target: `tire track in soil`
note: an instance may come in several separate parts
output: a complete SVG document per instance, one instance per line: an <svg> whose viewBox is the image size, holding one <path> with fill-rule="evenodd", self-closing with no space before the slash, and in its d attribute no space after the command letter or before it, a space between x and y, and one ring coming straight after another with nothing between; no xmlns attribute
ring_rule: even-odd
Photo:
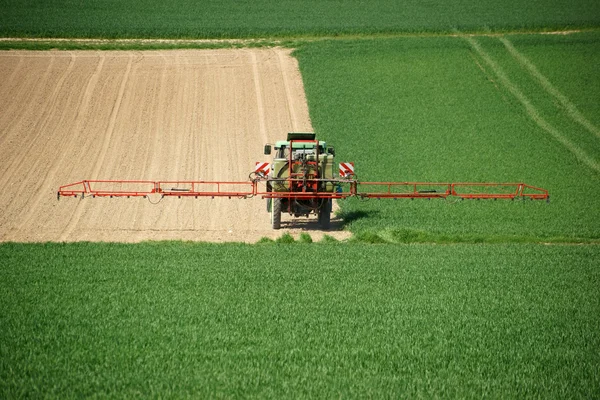
<svg viewBox="0 0 600 400"><path fill-rule="evenodd" d="M290 85L288 81L287 72L287 66L285 61L283 52L280 50L275 52L279 62L281 75L286 96L287 107L291 125L292 131L296 131L298 128L298 123L293 99L291 95L290 89Z"/></svg>
<svg viewBox="0 0 600 400"><path fill-rule="evenodd" d="M228 88L219 77L225 74L219 65L213 73L215 78L214 83L210 85L211 98L217 98L217 110L222 111L210 121L208 129L202 134L202 139L206 144L205 148L208 150L203 161L205 165L205 170L208 175L205 179L210 181L219 180L225 180L229 178L228 171L231 154L226 151L227 157L223 160L215 168L215 163L212 158L211 149L216 147L220 150L225 150L232 149L231 145L236 145L231 140L231 132L222 132L211 144L211 134L210 130L219 131L223 122L222 120L228 118L229 108L226 99L229 96L222 95ZM228 214L226 199L218 197L214 199L204 199L199 201L210 201L206 206L210 213L218 217L212 219L208 225L208 230L215 231L219 229L228 230L228 227L223 216ZM218 59L211 54L211 64L218 65ZM225 83L230 77L225 78Z"/></svg>
<svg viewBox="0 0 600 400"><path fill-rule="evenodd" d="M113 134L113 143L111 147L116 149L110 153L111 158L104 159L105 168L112 168L108 173L112 178L130 180L140 180L146 176L146 160L152 159L149 153L151 140L147 140L146 134L151 130L151 126L154 119L154 105L156 101L153 89L157 86L157 81L144 79L146 70L142 66L145 56L136 53L127 85L130 89L126 91L121 105L117 125L120 129L115 128L117 135ZM108 217L111 224L120 228L130 226L135 227L137 222L135 217L136 211L140 209L140 204L135 203L144 199L136 198L130 199L124 198L116 199L119 203L118 209ZM134 125L128 130L125 121L128 121ZM96 213L105 213L105 210L97 208ZM149 56L146 61L155 59L157 57ZM153 63L149 67L153 67Z"/></svg>
<svg viewBox="0 0 600 400"><path fill-rule="evenodd" d="M2 99L8 100L8 107L4 109L0 116L0 127L5 126L7 127L2 130L8 132L8 131L14 119L21 116L21 114L14 111L18 108L23 109L23 103L27 103L27 101L23 101L22 94L28 87L26 80L22 78L17 80L18 72L26 72L25 68L23 71L19 68L15 68L8 82L8 89L2 89ZM40 86L47 82L49 73L53 66L55 58L51 57L43 74L42 75L41 79L35 79L34 89L30 91L32 97L39 96L41 97L41 90L36 90L39 84ZM21 54L18 67L22 66L22 60L26 58ZM3 145L6 138L0 136L0 146ZM7 122L4 122L4 117L10 117ZM4 52L0 52L0 53L4 57L8 56ZM13 101L18 98L21 101Z"/></svg>
<svg viewBox="0 0 600 400"><path fill-rule="evenodd" d="M176 162L176 180L189 180L188 171L188 157L190 149L189 143L190 127L190 118L185 118L179 134L176 134L175 140L177 141ZM185 212L186 199L179 199L172 199L176 201L168 206L173 208L175 216L175 224L179 227L185 227L185 217L190 217ZM184 104L184 115L188 116L192 114L194 105L192 101L189 101L190 97L189 93L190 89L190 85L182 85L182 100L177 104ZM187 71L191 62L188 56L183 56L183 58L179 57L179 62L184 65L183 70Z"/></svg>
<svg viewBox="0 0 600 400"><path fill-rule="evenodd" d="M118 95L109 120L109 124L104 136L103 141L102 148L94 165L93 171L90 179L98 179L98 175L102 167L111 141L115 126L116 119L120 109L126 86L128 82L133 60L133 55L130 54L125 73L120 86ZM59 241L65 241L70 236L81 217L84 211L81 201L79 201L66 227L59 237Z"/></svg>
<svg viewBox="0 0 600 400"><path fill-rule="evenodd" d="M133 62L133 55L130 55L124 76L121 83L114 107L113 107L109 121L109 124L103 140L103 145L94 165L94 168L91 175L93 179L97 179L101 169L104 165L104 161L114 134L116 121L121 107L126 87L129 81L131 71Z"/></svg>
<svg viewBox="0 0 600 400"><path fill-rule="evenodd" d="M36 144L37 141L43 138L46 129L53 115L53 111L57 109L58 98L66 79L73 69L75 62L75 58L71 52L70 54L70 60L68 65L55 86L44 109L35 123L32 130L33 135L27 143L26 146L20 147L21 151L8 166L6 170L22 170L28 158L29 154ZM10 178L10 174L3 174L3 176L0 180L0 187L6 186L7 182ZM63 109L60 111L62 116L67 110Z"/></svg>
<svg viewBox="0 0 600 400"><path fill-rule="evenodd" d="M211 162L206 162L209 158L211 154L211 144L209 138L210 133L201 127L206 126L213 116L211 112L211 108L206 98L211 87L211 83L206 71L198 70L196 73L196 80L201 86L200 90L203 94L201 108L198 115L197 131L195 133L195 153L197 160L197 164L194 171L194 180L210 180L213 174ZM193 224L193 229L196 230L200 229L207 230L207 219L203 214L203 210L207 209L214 209L214 201L208 198L193 200L192 213L194 217ZM206 55L201 59L207 65L211 65L210 56ZM207 168L211 171L207 172Z"/></svg>
<svg viewBox="0 0 600 400"><path fill-rule="evenodd" d="M178 59L184 74L191 74L190 84L178 85L181 89L181 97L177 104L182 104L185 118L180 118L172 139L177 143L175 157L176 165L175 169L176 173L171 178L175 180L196 180L194 171L196 162L195 157L196 147L195 149L194 126L196 121L197 85L198 84L197 69L194 65L194 60L187 56L187 54L182 57L178 55ZM164 213L171 217L167 220L166 226L170 227L174 220L176 226L182 229L190 229L194 221L194 210L189 198L185 197L181 198L167 198L163 204L166 209Z"/></svg>
<svg viewBox="0 0 600 400"><path fill-rule="evenodd" d="M4 146L9 139L9 133L15 125L19 124L26 114L27 110L23 108L23 103L22 94L29 86L22 83L15 86L19 89L14 95L10 95L15 99L19 99L21 101L14 101L10 102L10 106L0 114L0 127L5 126L2 131L7 134L0 138L0 146ZM35 99L42 98L45 93L45 90L40 90L49 79L48 79L56 61L56 57L52 56L41 78L37 79L30 92L32 95L32 100L25 102L29 105L36 103ZM7 122L3 122L2 116L6 116L9 118ZM18 133L14 133L10 138L14 137ZM10 94L6 94L7 98ZM19 112L16 110L20 108Z"/></svg>
<svg viewBox="0 0 600 400"><path fill-rule="evenodd" d="M94 71L87 82L77 109L75 115L75 120L72 131L75 136L67 135L63 135L57 147L62 149L68 142L77 142L80 135L83 130L83 126L87 112L89 107L105 61L105 56L100 51L98 54L98 62ZM24 226L26 226L31 223L43 199L47 197L49 192L51 192L56 180L56 174L60 168L67 160L69 152L63 149L55 158L53 162L40 179L42 185L26 208L26 215L19 218ZM57 127L63 125L59 123Z"/></svg>
<svg viewBox="0 0 600 400"><path fill-rule="evenodd" d="M184 78L184 73L182 70L180 52L175 52L172 58L176 71L174 72L176 84L174 86L176 89L174 95L174 108L168 117L170 121L168 133L165 137L167 144L164 159L159 163L163 168L160 170L165 171L165 164L167 168L166 176L160 176L160 180L172 180L180 174L181 155L181 139L178 134L181 122L178 118L180 104L184 104L184 96L183 89L186 85ZM156 218L154 226L169 226L172 216L170 212L161 212ZM157 200L163 208L168 199ZM172 205L172 207L177 207L177 205Z"/></svg>
<svg viewBox="0 0 600 400"><path fill-rule="evenodd" d="M0 93L3 93L5 91L4 87L5 85L10 88L12 83L12 88L18 88L21 86L21 82L16 82L14 79L18 72L21 71L21 67L24 61L24 56L21 54L17 63L10 74L6 80L0 80ZM7 93L11 99L14 98L10 93Z"/></svg>
<svg viewBox="0 0 600 400"><path fill-rule="evenodd" d="M145 57L142 52L135 51L128 60L130 66L126 83L121 82L119 93L123 92L118 110L114 117L115 125L111 135L110 145L101 164L97 177L127 180L139 180L145 178L144 171L145 160L149 158L148 153L150 142L147 138L148 126L153 120L152 115L152 106L155 101L153 90L157 81L153 79L147 79L145 75L148 71L143 66ZM84 218L94 221L106 221L102 224L96 224L95 229L101 228L104 224L118 229L134 228L136 223L135 214L139 207L137 200L143 201L143 199L116 198L106 204L92 204ZM152 60L156 57L148 57Z"/></svg>
<svg viewBox="0 0 600 400"><path fill-rule="evenodd" d="M156 121L152 118L149 122L149 129L152 135L149 141L149 148L143 166L142 172L139 178L146 180L161 180L155 175L153 166L157 164L159 149L159 145L161 133L160 128L161 124L161 120ZM165 55L161 51L160 55L163 65L159 80L155 109L156 109L156 115L162 117L162 111L165 105L166 81L168 70L168 61ZM138 232L142 230L142 225L146 216L145 207L138 207L135 211L135 217L133 222L134 230Z"/></svg>
<svg viewBox="0 0 600 400"><path fill-rule="evenodd" d="M188 173L191 180L198 180L199 156L200 151L198 143L199 143L198 136L200 133L198 127L202 124L199 120L199 109L200 101L199 96L200 90L199 86L201 81L199 74L198 68L194 68L193 75L193 79L192 108L191 112L189 132L191 136L189 140L189 146L187 159L192 161L188 163ZM191 219L186 222L193 230L197 230L195 204L186 200L192 200L187 198L181 205L191 209L188 215Z"/></svg>
<svg viewBox="0 0 600 400"><path fill-rule="evenodd" d="M257 109L258 122L259 126L259 130L263 143L267 143L269 139L266 127L265 118L265 111L264 100L261 86L260 77L258 69L258 63L256 55L254 52L250 52L250 62L252 66L254 86L256 95Z"/></svg>

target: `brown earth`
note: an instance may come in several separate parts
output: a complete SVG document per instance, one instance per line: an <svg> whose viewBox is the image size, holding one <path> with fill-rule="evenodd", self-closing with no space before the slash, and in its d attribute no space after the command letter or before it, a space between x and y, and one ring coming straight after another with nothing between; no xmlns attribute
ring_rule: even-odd
<svg viewBox="0 0 600 400"><path fill-rule="evenodd" d="M116 241L135 242L147 240L239 241L254 242L265 236L275 238L288 231L296 236L305 230L317 241L323 234L313 220L283 218L284 229L273 232L263 199L164 198L157 205L144 198L56 199L58 186L86 179L201 180L245 181L256 162L269 160L262 153L264 143L281 139L289 131L312 131L302 83L296 60L284 49L237 50L154 51L134 52L55 51L49 52L11 51L0 52L0 211L0 241ZM338 238L346 238L349 233L341 231L340 222L333 218L333 230L327 233Z"/></svg>

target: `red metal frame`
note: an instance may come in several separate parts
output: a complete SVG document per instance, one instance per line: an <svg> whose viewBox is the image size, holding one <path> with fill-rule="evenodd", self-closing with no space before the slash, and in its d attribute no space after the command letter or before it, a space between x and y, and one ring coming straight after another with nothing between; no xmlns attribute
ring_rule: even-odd
<svg viewBox="0 0 600 400"><path fill-rule="evenodd" d="M299 179L290 177L277 179L259 177L251 181L240 182L218 181L155 181L133 180L86 180L62 186L58 190L57 196L76 197L80 196L105 197L144 197L154 194L165 196L190 197L228 197L247 198L257 196L265 198L308 199L342 199L351 197L368 198L438 198L455 197L465 199L509 199L522 198L534 200L549 200L549 195L547 190L522 183L438 183L416 182L359 182L353 179ZM278 181L286 180L291 188L307 182L316 190L312 192L302 191L270 192L263 190L259 184ZM348 190L339 192L316 192L319 182L330 182L339 187L347 186ZM358 188L373 189L363 191ZM233 188L240 188L240 190L230 190Z"/></svg>
<svg viewBox="0 0 600 400"><path fill-rule="evenodd" d="M319 141L315 139L291 139L289 143L289 174L287 178L273 178L257 173L254 179L247 181L158 181L136 180L86 180L62 186L58 190L57 197L65 196L70 197L86 196L99 197L144 197L152 195L186 197L230 197L245 198L259 196L263 198L300 199L343 199L351 197L368 198L428 198L443 198L454 197L464 199L509 199L522 198L534 200L549 200L549 195L547 190L522 183L441 183L415 182L359 182L354 176L334 179L324 179L319 176ZM293 143L311 143L310 148L316 151L315 161L294 160ZM268 191L259 189L259 184L276 183L287 182L288 191ZM305 163L316 172L305 176L300 172L294 172L294 166ZM337 190L330 192L317 191L324 182L333 184Z"/></svg>
<svg viewBox="0 0 600 400"><path fill-rule="evenodd" d="M318 193L319 171L318 167L319 153L319 140L314 140L298 139L296 140L289 140L289 159L288 163L289 167L289 174L287 180L289 188L295 188L289 191L295 193ZM301 162L293 159L293 143L313 143L316 154L315 161L305 161L308 165L313 167L317 174L305 176L301 173L293 173L294 166L303 164ZM310 188L309 192L306 191L307 187ZM314 196L310 196L309 198L314 198ZM301 188L301 191L297 190Z"/></svg>
<svg viewBox="0 0 600 400"><path fill-rule="evenodd" d="M380 187L384 187L384 190L375 192L361 192L356 195L365 198L446 198L451 196L466 199L504 199L527 198L534 200L547 200L549 195L547 190L522 183L439 183L417 182L360 182L359 186Z"/></svg>
<svg viewBox="0 0 600 400"><path fill-rule="evenodd" d="M243 198L255 196L256 186L252 181L240 182L210 181L153 181L131 180L86 180L59 187L58 196L76 197L79 195L97 197L145 197L154 194L158 194L162 196L193 197L238 197ZM246 190L226 190L226 187L246 187Z"/></svg>
<svg viewBox="0 0 600 400"><path fill-rule="evenodd" d="M303 199L344 199L349 197L372 198L428 198L443 198L454 197L464 199L504 199L527 198L533 200L549 200L549 195L547 190L522 183L439 183L417 182L360 182L354 178L322 179L319 175L318 163L319 157L319 140L289 140L289 176L285 178L270 178L260 173L255 179L243 182L235 181L162 181L130 180L86 180L66 185L60 187L57 196L75 197L79 196L106 197L144 197L155 194L163 196L192 197L231 197L245 198L257 196L264 198ZM314 168L315 173L308 176L293 172L295 166L303 162L293 159L293 146L296 142L313 144L316 152L315 161L303 161ZM286 182L289 190L284 192L259 190L260 183ZM332 183L338 188L347 187L348 191L319 192L318 187L324 182Z"/></svg>

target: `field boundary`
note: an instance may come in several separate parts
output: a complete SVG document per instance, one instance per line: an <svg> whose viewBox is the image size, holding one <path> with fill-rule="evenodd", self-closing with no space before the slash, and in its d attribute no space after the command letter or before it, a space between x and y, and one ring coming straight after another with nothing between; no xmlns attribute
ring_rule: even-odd
<svg viewBox="0 0 600 400"><path fill-rule="evenodd" d="M600 32L600 27L580 29L542 31L544 30L528 30L464 32L455 31L447 32L417 32L366 34L346 34L317 36L313 35L301 35L281 37L248 38L242 39L236 38L214 39L182 39L148 38L70 38L66 37L58 38L30 37L0 37L0 49L41 50L86 50L133 50L182 49L212 49L231 48L284 47L292 48L307 43L331 40L361 40L425 37L500 37L510 35L568 35L587 32Z"/></svg>

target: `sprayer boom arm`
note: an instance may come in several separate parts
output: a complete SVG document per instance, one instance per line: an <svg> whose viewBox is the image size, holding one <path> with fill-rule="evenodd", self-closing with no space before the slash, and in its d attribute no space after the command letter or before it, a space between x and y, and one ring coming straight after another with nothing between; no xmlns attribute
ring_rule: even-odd
<svg viewBox="0 0 600 400"><path fill-rule="evenodd" d="M311 199L323 198L330 199L342 199L351 197L368 198L405 198L444 198L453 197L465 199L514 199L549 200L549 195L547 190L522 183L438 183L416 182L362 182L352 179L300 179L296 181L320 181L334 184L339 190L333 192L267 191L262 184L275 183L279 180L265 177L243 182L225 181L156 181L134 180L86 180L62 186L58 190L57 197L146 197L152 195L186 197L228 197L247 198L257 196L264 198ZM285 179L287 183L295 179Z"/></svg>

